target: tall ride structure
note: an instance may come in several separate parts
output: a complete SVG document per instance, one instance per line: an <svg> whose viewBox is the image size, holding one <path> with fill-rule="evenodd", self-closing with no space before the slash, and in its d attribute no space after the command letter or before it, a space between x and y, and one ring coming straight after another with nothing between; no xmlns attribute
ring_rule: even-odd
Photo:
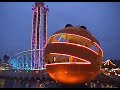
<svg viewBox="0 0 120 90"><path fill-rule="evenodd" d="M44 6L44 2L36 2L34 6L32 6L32 28L31 43L31 50L34 50L31 55L31 59L32 59L31 65L32 69L38 69L43 68L44 64L43 56L44 50L44 46L46 45L47 41L47 35L48 19L48 10L49 12L48 6L46 7ZM42 27L43 25L43 29Z"/></svg>

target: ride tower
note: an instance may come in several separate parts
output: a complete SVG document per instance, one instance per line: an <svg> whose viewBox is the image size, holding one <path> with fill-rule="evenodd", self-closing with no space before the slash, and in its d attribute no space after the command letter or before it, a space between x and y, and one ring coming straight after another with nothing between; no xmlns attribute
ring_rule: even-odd
<svg viewBox="0 0 120 90"><path fill-rule="evenodd" d="M31 50L35 50L32 52L30 53L32 53L31 56L32 61L31 64L32 69L39 69L44 68L44 62L43 58L44 48L47 43L47 37L48 21L48 10L49 12L48 6L46 7L44 6L44 2L36 2L34 6L32 6L32 28L31 43Z"/></svg>

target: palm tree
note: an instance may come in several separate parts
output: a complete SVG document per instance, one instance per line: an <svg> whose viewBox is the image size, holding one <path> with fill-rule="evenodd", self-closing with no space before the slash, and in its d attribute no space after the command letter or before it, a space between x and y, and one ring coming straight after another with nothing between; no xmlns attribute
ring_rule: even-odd
<svg viewBox="0 0 120 90"><path fill-rule="evenodd" d="M3 60L4 58L5 63L8 63L9 56L8 55L4 55Z"/></svg>

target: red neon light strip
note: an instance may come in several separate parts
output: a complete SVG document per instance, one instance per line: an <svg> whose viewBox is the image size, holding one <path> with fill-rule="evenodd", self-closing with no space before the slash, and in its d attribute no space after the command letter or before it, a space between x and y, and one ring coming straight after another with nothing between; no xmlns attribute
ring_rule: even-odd
<svg viewBox="0 0 120 90"><path fill-rule="evenodd" d="M58 43L56 44L62 43L72 45L76 46L83 47L93 52L98 55L98 53L87 47L77 44L65 42L51 42L54 43Z"/></svg>
<svg viewBox="0 0 120 90"><path fill-rule="evenodd" d="M57 63L45 64L45 66L50 65L54 65L67 64L88 64L90 63L80 62L67 62L63 63Z"/></svg>
<svg viewBox="0 0 120 90"><path fill-rule="evenodd" d="M85 61L80 63L83 63L91 64L91 62L87 60L80 58L70 55L66 54L55 53L51 53L49 54L56 55L68 56L78 59L83 60L81 61Z"/></svg>
<svg viewBox="0 0 120 90"><path fill-rule="evenodd" d="M65 34L72 35L78 37L83 38L91 42L91 40L85 37L78 35L66 33L58 33L60 34L55 34L49 37L48 42L50 39L50 38L61 34ZM95 42L93 43L98 46L98 48L102 51L102 55L103 57L103 52L100 46Z"/></svg>
<svg viewBox="0 0 120 90"><path fill-rule="evenodd" d="M91 40L85 37L79 35L66 33L58 33L60 34L55 34L49 37L48 42L50 38L61 34L62 36L62 34L66 34L79 37L82 38L84 38L88 40L88 41L92 41Z"/></svg>
<svg viewBox="0 0 120 90"><path fill-rule="evenodd" d="M95 42L94 43L96 46L97 44L97 47L101 50L102 54L102 58L103 56L103 51L99 45Z"/></svg>

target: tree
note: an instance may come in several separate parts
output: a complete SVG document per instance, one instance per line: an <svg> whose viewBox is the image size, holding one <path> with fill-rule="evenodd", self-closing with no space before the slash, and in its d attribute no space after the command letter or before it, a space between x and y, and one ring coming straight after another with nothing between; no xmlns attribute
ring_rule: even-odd
<svg viewBox="0 0 120 90"><path fill-rule="evenodd" d="M3 60L4 58L5 63L8 63L9 56L8 55L4 55Z"/></svg>
<svg viewBox="0 0 120 90"><path fill-rule="evenodd" d="M1 65L1 61L2 61L0 58L0 63Z"/></svg>

